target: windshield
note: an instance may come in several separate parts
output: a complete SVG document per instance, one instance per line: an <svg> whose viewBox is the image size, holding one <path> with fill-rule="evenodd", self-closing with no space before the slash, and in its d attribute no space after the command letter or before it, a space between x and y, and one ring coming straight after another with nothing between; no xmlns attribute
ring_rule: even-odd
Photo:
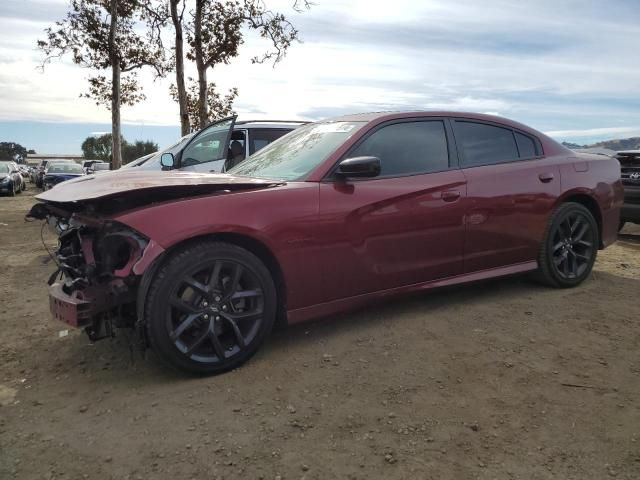
<svg viewBox="0 0 640 480"><path fill-rule="evenodd" d="M363 126L367 122L329 122L310 124L300 127L270 144L238 165L226 172L233 175L260 177L272 179L301 180L326 159L332 153Z"/></svg>
<svg viewBox="0 0 640 480"><path fill-rule="evenodd" d="M11 170L10 169L8 164L0 164L0 173L10 173Z"/></svg>
<svg viewBox="0 0 640 480"><path fill-rule="evenodd" d="M52 164L48 169L47 173L54 173L75 174L82 174L83 172L82 168L79 164L71 163L65 163L63 164Z"/></svg>

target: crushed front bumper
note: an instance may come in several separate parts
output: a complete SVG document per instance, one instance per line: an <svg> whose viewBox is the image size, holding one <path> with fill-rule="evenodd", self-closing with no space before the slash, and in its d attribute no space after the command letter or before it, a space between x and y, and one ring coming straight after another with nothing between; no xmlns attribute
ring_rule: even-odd
<svg viewBox="0 0 640 480"><path fill-rule="evenodd" d="M86 327L92 325L95 318L113 308L113 303L110 303L104 296L99 294L93 295L86 290L81 291L77 290L70 295L64 292L63 283L54 283L49 288L49 299L50 311L54 318L77 328Z"/></svg>

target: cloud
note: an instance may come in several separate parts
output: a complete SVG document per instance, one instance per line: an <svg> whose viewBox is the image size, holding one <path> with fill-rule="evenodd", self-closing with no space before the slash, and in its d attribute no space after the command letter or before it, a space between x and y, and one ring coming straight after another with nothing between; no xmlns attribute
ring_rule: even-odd
<svg viewBox="0 0 640 480"><path fill-rule="evenodd" d="M601 137L612 138L624 136L640 136L640 126L634 126L630 127L610 127L586 129L566 130L551 131L545 132L548 135L555 138L586 138Z"/></svg>
<svg viewBox="0 0 640 480"><path fill-rule="evenodd" d="M356 112L407 109L465 110L498 112L544 131L569 135L628 135L640 124L640 70L635 63L640 12L636 1L626 0L538 0L530 2L459 0L397 0L392 4L379 0L323 0L303 14L292 13L290 0L269 0L269 7L287 13L305 42L292 45L287 57L278 65L251 65L249 59L269 46L258 35L249 34L239 58L210 72L210 78L223 90L237 86L240 94L235 106L243 117L318 119ZM67 0L23 0L19 2L1 2L0 21L0 120L41 120L109 123L109 111L78 95L87 90L86 78L89 73L65 60L48 65L43 75L35 70L43 56L35 48L36 39L42 37L42 30L64 16ZM177 125L178 106L168 98L168 88L172 78L154 82L150 72L140 74L148 101L122 110L123 121L143 125ZM188 65L187 75L195 76L192 65Z"/></svg>

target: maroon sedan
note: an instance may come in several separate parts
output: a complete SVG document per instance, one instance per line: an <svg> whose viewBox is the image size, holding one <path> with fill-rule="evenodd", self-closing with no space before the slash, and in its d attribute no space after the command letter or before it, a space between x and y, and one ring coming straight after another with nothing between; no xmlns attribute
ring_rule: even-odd
<svg viewBox="0 0 640 480"><path fill-rule="evenodd" d="M487 115L444 112L411 112L354 115L302 126L261 150L225 175L172 172L122 172L68 181L38 196L30 216L48 220L60 235L57 253L58 272L51 277L50 304L54 317L87 330L92 340L113 335L116 327L136 328L144 345L150 345L164 361L183 370L199 373L219 373L244 363L263 344L277 318L292 324L340 312L395 295L531 271L543 282L554 287L575 287L589 276L598 251L615 242L623 197L619 163L612 158L574 153L542 134L517 122ZM179 156L165 155L162 160L165 169L178 168L189 146ZM230 132L221 130L217 145L226 149Z"/></svg>

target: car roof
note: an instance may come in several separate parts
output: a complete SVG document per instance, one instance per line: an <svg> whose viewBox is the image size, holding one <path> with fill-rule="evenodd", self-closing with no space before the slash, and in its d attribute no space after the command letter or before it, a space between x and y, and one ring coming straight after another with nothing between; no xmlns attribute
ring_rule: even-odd
<svg viewBox="0 0 640 480"><path fill-rule="evenodd" d="M359 121L380 123L385 121L410 118L446 117L463 118L473 120L478 120L488 122L492 122L521 130L542 137L548 138L546 135L528 126L516 121L500 116L480 113L460 111L436 111L425 110L421 111L391 111L360 113L341 116L327 119L321 122L336 122L340 121L349 122L354 122Z"/></svg>
<svg viewBox="0 0 640 480"><path fill-rule="evenodd" d="M309 123L308 121L292 120L244 120L240 121L236 121L234 127L253 128L283 129L294 129L304 124Z"/></svg>

